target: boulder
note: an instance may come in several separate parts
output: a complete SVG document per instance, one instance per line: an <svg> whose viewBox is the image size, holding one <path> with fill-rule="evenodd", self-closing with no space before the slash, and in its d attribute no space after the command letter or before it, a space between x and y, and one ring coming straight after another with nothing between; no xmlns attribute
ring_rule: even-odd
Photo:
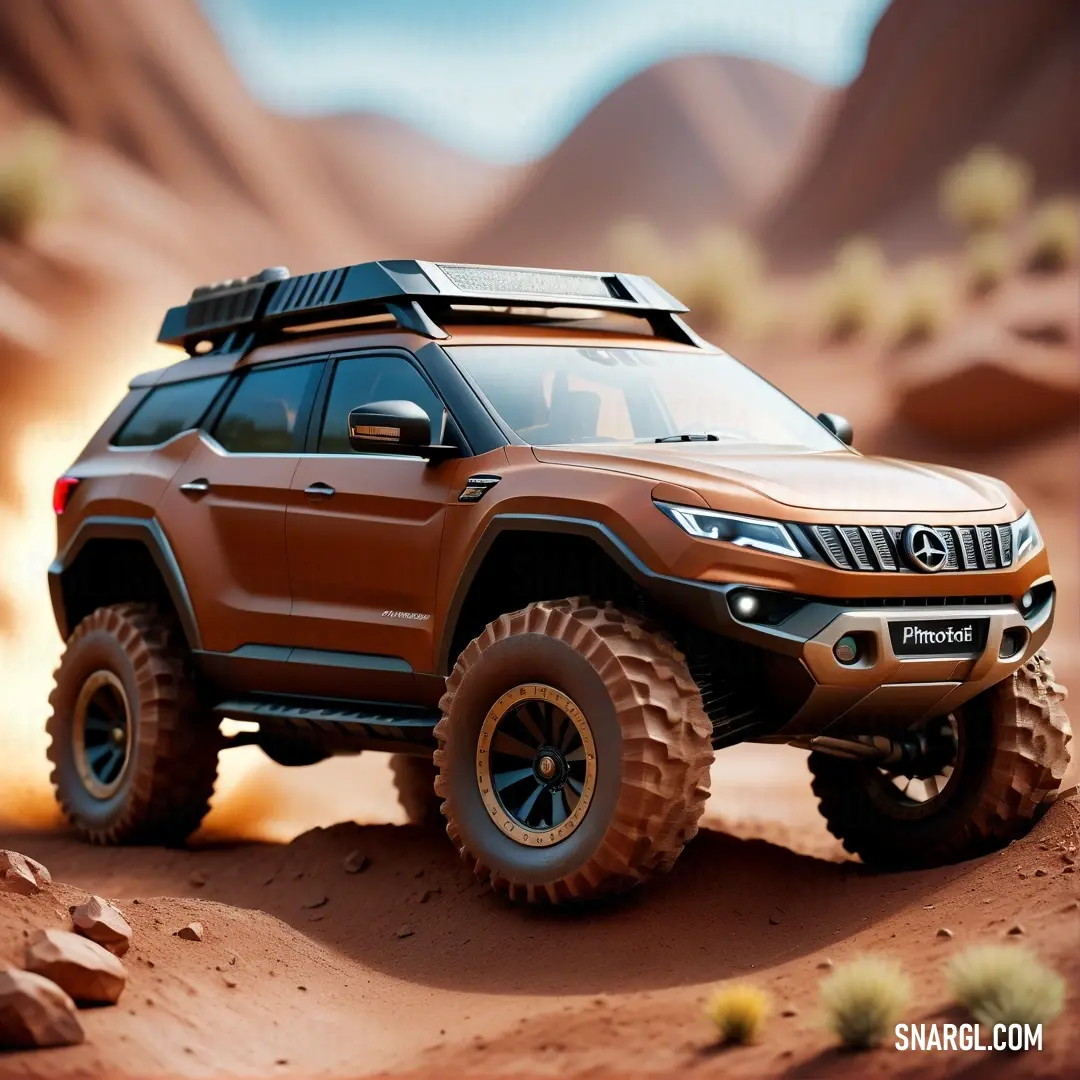
<svg viewBox="0 0 1080 1080"><path fill-rule="evenodd" d="M71 914L75 932L97 943L118 957L122 957L130 947L132 939L132 929L119 910L101 897L94 895L86 902L73 908Z"/></svg>
<svg viewBox="0 0 1080 1080"><path fill-rule="evenodd" d="M43 865L32 859L17 852L6 850L0 850L0 892L8 892L28 896L36 894L52 881L50 873Z"/></svg>
<svg viewBox="0 0 1080 1080"><path fill-rule="evenodd" d="M30 1049L78 1044L83 1041L84 1035L73 1001L58 985L41 975L12 968L0 971L0 1050Z"/></svg>
<svg viewBox="0 0 1080 1080"><path fill-rule="evenodd" d="M52 929L38 930L27 945L25 966L27 970L49 978L79 1004L110 1004L118 1001L126 982L126 971L117 957L95 942L70 932Z"/></svg>

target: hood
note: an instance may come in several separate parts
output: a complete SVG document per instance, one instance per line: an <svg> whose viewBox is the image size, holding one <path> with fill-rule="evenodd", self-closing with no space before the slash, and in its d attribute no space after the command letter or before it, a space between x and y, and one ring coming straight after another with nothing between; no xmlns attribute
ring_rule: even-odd
<svg viewBox="0 0 1080 1080"><path fill-rule="evenodd" d="M725 498L733 487L757 493L781 505L820 511L960 513L987 511L1004 507L1009 499L1006 487L988 478L960 470L894 459L863 456L850 451L820 453L786 448L733 448L730 444L702 443L673 444L617 444L582 447L533 447L539 461L609 470L675 484L697 491L713 509L725 509Z"/></svg>

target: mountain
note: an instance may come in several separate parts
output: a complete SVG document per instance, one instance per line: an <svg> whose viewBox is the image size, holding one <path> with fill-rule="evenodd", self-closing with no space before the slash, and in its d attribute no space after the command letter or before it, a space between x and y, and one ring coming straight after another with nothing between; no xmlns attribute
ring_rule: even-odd
<svg viewBox="0 0 1080 1080"><path fill-rule="evenodd" d="M644 216L675 242L691 238L704 224L747 216L772 195L832 96L828 90L771 64L726 56L702 55L674 59L649 68L612 91L552 153L531 167L516 195L463 245L462 257L473 261L582 267L605 264L607 236L613 223L628 216Z"/></svg>
<svg viewBox="0 0 1080 1080"><path fill-rule="evenodd" d="M776 205L761 218L760 234L773 253L796 260L815 256L844 236L872 230L901 255L941 242L947 237L936 210L937 183L942 171L977 144L994 144L1026 160L1034 170L1038 194L1080 188L1080 126L1076 118L1080 95L1080 4L1073 0L893 0L872 34L864 68L842 99L825 134Z"/></svg>

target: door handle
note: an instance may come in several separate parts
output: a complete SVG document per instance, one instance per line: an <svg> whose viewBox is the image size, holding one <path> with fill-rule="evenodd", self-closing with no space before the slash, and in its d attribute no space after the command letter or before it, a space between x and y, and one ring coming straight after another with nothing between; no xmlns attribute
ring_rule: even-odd
<svg viewBox="0 0 1080 1080"><path fill-rule="evenodd" d="M200 478L185 483L180 486L179 490L184 493L190 495L204 494L210 490L210 484L208 480L204 478Z"/></svg>
<svg viewBox="0 0 1080 1080"><path fill-rule="evenodd" d="M315 498L328 498L332 496L336 493L336 489L330 485L320 482L315 482L304 489L305 495Z"/></svg>

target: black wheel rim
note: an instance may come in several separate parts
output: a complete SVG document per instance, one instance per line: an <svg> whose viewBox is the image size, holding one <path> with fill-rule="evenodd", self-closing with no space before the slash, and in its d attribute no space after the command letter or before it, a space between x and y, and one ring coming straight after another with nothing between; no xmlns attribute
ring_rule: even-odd
<svg viewBox="0 0 1080 1080"><path fill-rule="evenodd" d="M89 793L99 799L110 798L119 787L126 772L131 754L132 732L131 715L125 691L119 678L109 671L99 671L92 674L83 685L75 706L73 729L73 748L76 764L81 780Z"/></svg>
<svg viewBox="0 0 1080 1080"><path fill-rule="evenodd" d="M567 838L580 824L590 803L595 784L596 758L591 731L579 707L566 695L545 684L526 684L504 694L488 713L480 735L477 754L478 779L488 813L505 834L528 846L544 846Z"/></svg>
<svg viewBox="0 0 1080 1080"><path fill-rule="evenodd" d="M940 804L946 797L963 757L962 728L951 713L948 717L932 721L933 727L926 732L930 744L930 754L937 763L917 776L878 769L878 775L888 795L900 808L923 814Z"/></svg>

